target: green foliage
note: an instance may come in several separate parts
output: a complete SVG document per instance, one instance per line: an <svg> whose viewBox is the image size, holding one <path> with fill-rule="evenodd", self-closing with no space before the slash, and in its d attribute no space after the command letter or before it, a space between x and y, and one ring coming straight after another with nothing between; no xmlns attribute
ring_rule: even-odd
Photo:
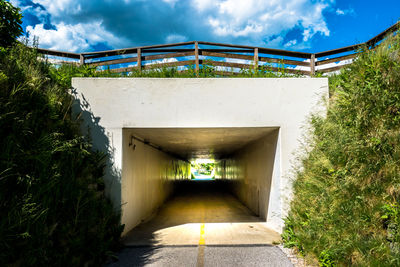
<svg viewBox="0 0 400 267"><path fill-rule="evenodd" d="M195 66L191 65L184 69L180 69L177 67L168 67L155 63L149 67L140 71L136 69L123 73L114 73L109 69L102 69L87 65L79 66L75 64L65 64L57 65L51 69L51 75L61 83L66 86L70 86L72 77L137 77L160 78L215 78L223 77L252 78L285 78L302 77L301 73L288 73L282 64L278 69L278 71L267 65L260 66L258 70L250 69L244 69L236 70L232 76L233 69L223 71L216 66L213 65L213 61L209 60L204 60L197 73L195 67Z"/></svg>
<svg viewBox="0 0 400 267"><path fill-rule="evenodd" d="M176 67L166 67L155 63L152 68L140 71L137 70L124 74L128 77L139 77L162 78L211 78L224 77L228 76L226 71L223 71L214 66L212 60L204 60L197 74L194 65L188 66L188 68L184 70L180 70ZM257 72L255 69L241 69L233 75L229 75L230 77L245 78L268 78L301 77L301 74L295 74L287 73L284 67L281 67L278 72L266 65L262 65ZM112 73L108 70L101 72L98 71L94 68L89 68L95 71L90 75L108 77L113 76L125 76L122 74L118 74ZM84 67L74 67L79 69Z"/></svg>
<svg viewBox="0 0 400 267"><path fill-rule="evenodd" d="M329 253L329 251L325 250L321 252L318 258L319 263L321 267L332 267L336 266L334 262L332 261L332 257Z"/></svg>
<svg viewBox="0 0 400 267"><path fill-rule="evenodd" d="M71 82L73 77L120 77L123 76L117 73L112 73L108 70L102 71L97 71L96 67L91 66L89 65L85 65L79 66L75 64L60 64L62 65L57 65L49 68L49 74L51 78L58 82L59 85L65 88L71 88Z"/></svg>
<svg viewBox="0 0 400 267"><path fill-rule="evenodd" d="M196 169L199 174L202 175L211 175L212 172L215 166L215 162L201 163L192 162L191 165L192 168Z"/></svg>
<svg viewBox="0 0 400 267"><path fill-rule="evenodd" d="M139 72L138 70L135 70L128 74L129 77L140 77L159 78L163 78L184 77L189 77L192 75L189 73L180 73L176 67L159 67L156 65L152 68L147 70L143 70Z"/></svg>
<svg viewBox="0 0 400 267"><path fill-rule="evenodd" d="M22 28L20 24L22 23L22 16L19 8L14 7L10 2L4 0L0 0L0 47L9 47L15 42L16 38L22 34Z"/></svg>
<svg viewBox="0 0 400 267"><path fill-rule="evenodd" d="M90 144L80 135L78 122L73 120L70 115L72 99L67 92L70 83L67 72L59 73L43 60L38 60L36 51L17 43L14 47L0 51L0 220L0 265L31 266L82 266L86 265L99 266L112 252L117 246L122 229L119 218L109 200L104 196L103 170L105 163L105 154L93 152Z"/></svg>
<svg viewBox="0 0 400 267"><path fill-rule="evenodd" d="M281 236L284 241L284 247L291 248L296 248L301 256L304 252L298 239L294 231L294 227L295 225L293 221L292 222L292 217L289 217L284 219L285 223L285 227L283 231Z"/></svg>
<svg viewBox="0 0 400 267"><path fill-rule="evenodd" d="M339 74L330 78L330 96L327 117L314 116L311 120L309 147L301 158L302 168L299 168L294 183L294 197L282 237L286 245L296 247L305 254L319 260L321 266L331 266L335 264L339 266L400 266L400 223L399 218L400 192L400 37L399 34L389 38L375 49L361 54L357 60Z"/></svg>
<svg viewBox="0 0 400 267"><path fill-rule="evenodd" d="M382 208L382 214L381 219L383 219L384 227L387 231L387 240L390 242L391 246L391 250L399 254L400 254L400 206L397 202L392 204L385 204Z"/></svg>

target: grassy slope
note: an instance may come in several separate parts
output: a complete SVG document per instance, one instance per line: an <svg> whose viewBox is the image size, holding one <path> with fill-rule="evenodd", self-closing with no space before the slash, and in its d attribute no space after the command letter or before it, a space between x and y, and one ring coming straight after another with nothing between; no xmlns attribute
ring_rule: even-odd
<svg viewBox="0 0 400 267"><path fill-rule="evenodd" d="M9 264L19 266L67 266L100 265L117 245L122 228L119 224L119 215L114 212L111 204L104 195L104 187L102 179L104 163L104 154L92 152L90 144L78 132L78 123L70 117L71 98L67 92L69 81L66 75L59 75L57 71L45 63L37 60L37 54L23 45L16 45L13 49L0 51L0 219L0 265Z"/></svg>
<svg viewBox="0 0 400 267"><path fill-rule="evenodd" d="M298 248L301 253L318 259L322 266L338 265L343 266L400 266L400 37L397 33L396 37L390 38L373 51L363 53L357 61L339 75L330 79L331 97L326 118L314 117L311 122L310 139L311 149L302 156L303 168L299 169L294 185L294 199L291 204L291 211L286 221L286 226L283 236L286 246Z"/></svg>

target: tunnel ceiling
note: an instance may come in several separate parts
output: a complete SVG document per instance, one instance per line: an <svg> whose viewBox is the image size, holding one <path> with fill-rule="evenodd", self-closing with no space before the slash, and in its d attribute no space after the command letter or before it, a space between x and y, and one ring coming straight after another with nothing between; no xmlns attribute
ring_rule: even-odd
<svg viewBox="0 0 400 267"><path fill-rule="evenodd" d="M267 135L278 128L274 127L248 127L242 128L236 127L234 128L129 128L129 131L136 137L159 147L163 150L173 153L185 159L206 158L220 158L230 154L236 151L250 143L259 139Z"/></svg>

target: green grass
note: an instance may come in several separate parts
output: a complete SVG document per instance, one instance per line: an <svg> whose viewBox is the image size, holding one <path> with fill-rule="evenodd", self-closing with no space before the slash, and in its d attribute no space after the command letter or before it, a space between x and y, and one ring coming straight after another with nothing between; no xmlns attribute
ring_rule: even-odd
<svg viewBox="0 0 400 267"><path fill-rule="evenodd" d="M219 70L218 67L214 66L212 61L206 61L201 65L198 74L195 70L195 66L191 65L187 67L184 71L180 71L177 67L164 67L155 63L152 68L140 71L134 70L130 72L120 73L113 73L108 69L101 70L89 65L78 66L73 64L62 64L57 67L53 66L52 68L54 75L56 75L59 80L64 82L65 85L70 84L72 77L137 77L160 78L221 78L225 77L240 78L282 78L305 77L299 73L288 73L284 67L280 65L277 71L266 65L260 67L258 71L251 69L241 69L232 75L228 75ZM234 70L228 68L227 72Z"/></svg>
<svg viewBox="0 0 400 267"><path fill-rule="evenodd" d="M300 157L302 167L298 169L294 183L294 197L282 237L287 247L295 247L300 253L324 266L400 266L400 37L399 34L389 38L374 50L360 54L357 60L338 75L330 77L330 96L327 117L312 116L308 142L309 146Z"/></svg>
<svg viewBox="0 0 400 267"><path fill-rule="evenodd" d="M98 266L113 254L114 250L119 247L119 238L122 230L119 214L115 212L112 205L104 193L103 171L106 155L93 151L90 143L79 133L79 122L71 118L71 106L73 99L68 93L71 73L64 71L65 66L58 70L46 63L37 59L38 53L22 44L16 44L8 49L0 48L0 219L0 265L21 266ZM91 75L89 70L81 69L81 75Z"/></svg>

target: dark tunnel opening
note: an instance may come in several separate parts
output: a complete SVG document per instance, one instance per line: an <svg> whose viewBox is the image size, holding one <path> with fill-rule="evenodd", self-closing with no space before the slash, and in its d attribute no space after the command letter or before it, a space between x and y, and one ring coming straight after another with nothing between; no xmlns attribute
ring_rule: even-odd
<svg viewBox="0 0 400 267"><path fill-rule="evenodd" d="M126 239L133 243L146 240L157 240L157 232L181 226L185 228L189 224L266 223L272 174L275 161L279 128L262 127L258 128L189 128L169 129L158 128L134 129L124 129L124 141L132 143L124 152L123 159L123 175L126 187L122 192L122 197L127 203L123 211L123 217L129 224ZM215 179L205 180L191 179L189 160L211 158L215 160ZM186 240L191 240L191 231L187 231Z"/></svg>

